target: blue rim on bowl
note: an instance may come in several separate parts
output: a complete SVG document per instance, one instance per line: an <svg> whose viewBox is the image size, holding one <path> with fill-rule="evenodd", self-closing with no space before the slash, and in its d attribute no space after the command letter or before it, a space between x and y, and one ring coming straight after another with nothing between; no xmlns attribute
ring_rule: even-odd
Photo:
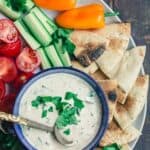
<svg viewBox="0 0 150 150"><path fill-rule="evenodd" d="M42 77L46 76L50 74L63 73L71 74L79 77L86 81L94 89L98 96L102 106L102 115L101 124L97 133L95 137L84 149L86 149L90 150L94 148L98 143L101 139L104 134L108 124L108 116L109 114L108 107L104 93L100 86L88 75L76 69L63 67L58 67L56 68L48 69L36 74L36 75L27 82L23 87L17 97L14 107L13 114L17 116L18 114L19 116L19 108L21 100L23 95L30 85L37 80ZM20 125L14 124L15 132L16 130L17 135L22 143L23 143L26 148L30 150L36 150L36 148L35 148L28 142L23 134L22 130Z"/></svg>

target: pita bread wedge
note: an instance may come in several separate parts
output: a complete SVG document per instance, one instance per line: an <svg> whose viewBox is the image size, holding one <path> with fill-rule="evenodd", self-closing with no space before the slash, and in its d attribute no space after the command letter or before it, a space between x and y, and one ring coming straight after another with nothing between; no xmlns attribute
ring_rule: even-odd
<svg viewBox="0 0 150 150"><path fill-rule="evenodd" d="M93 74L90 75L97 81L104 80L108 80L108 78L104 75L105 74L101 72L103 71L99 70L97 71ZM117 95L117 100L115 100L121 102L123 98L124 100L126 97L126 93L124 92L119 88L118 87L116 91ZM110 80L108 81L112 81L114 80ZM108 83L111 84L111 82ZM109 84L109 86L110 86L110 85Z"/></svg>
<svg viewBox="0 0 150 150"><path fill-rule="evenodd" d="M114 23L116 24L112 24L106 25L106 27L100 30L77 30L73 32L70 36L71 41L76 45L76 48L74 53L76 57L83 66L87 66L91 64L91 63L99 58L104 54L102 53L106 53L105 50L108 50L113 53L115 50L115 57L117 52L117 57L119 54L119 61L120 59L120 55L122 56L124 51L123 50L127 48L129 40L131 30L130 28L130 24L126 23ZM112 60L116 62L116 59L114 59ZM118 61L117 59L117 63L118 65ZM113 65L114 67L114 62Z"/></svg>
<svg viewBox="0 0 150 150"><path fill-rule="evenodd" d="M140 136L141 134L137 129L132 126L131 126L125 130L122 130L117 124L114 120L109 124L107 131L106 129L106 131L104 136L100 142L100 144L99 142L100 146L104 146L109 145L115 143L117 143L119 145L124 145L134 140Z"/></svg>
<svg viewBox="0 0 150 150"><path fill-rule="evenodd" d="M88 74L92 74L96 72L98 69L98 67L96 63L95 62L91 63L88 67L84 67L77 61L72 61L72 67L80 70Z"/></svg>
<svg viewBox="0 0 150 150"><path fill-rule="evenodd" d="M97 81L98 80L103 80L108 79L103 72L99 69L94 73L90 75Z"/></svg>
<svg viewBox="0 0 150 150"><path fill-rule="evenodd" d="M145 55L146 51L146 47L144 46L138 46L138 47L131 49L133 50L127 51L126 51L122 61L121 62L119 69L114 77L115 80L117 80L118 84L122 91L124 91L126 94L127 95L131 89L135 82L137 78L139 73L144 60ZM124 104L126 99L122 99L123 100L119 102L123 104Z"/></svg>
<svg viewBox="0 0 150 150"><path fill-rule="evenodd" d="M143 108L147 98L149 83L149 76L147 75L142 75L144 76L139 76L136 81L132 89L129 94L124 107L125 107L129 114L132 120L136 120L137 116L139 115Z"/></svg>
<svg viewBox="0 0 150 150"><path fill-rule="evenodd" d="M127 143L126 145L122 145L121 148L121 150L131 150L131 149ZM103 150L103 148L97 147L97 148L93 150Z"/></svg>
<svg viewBox="0 0 150 150"><path fill-rule="evenodd" d="M131 150L131 149L127 143L126 145L123 145L121 146L121 150Z"/></svg>
<svg viewBox="0 0 150 150"><path fill-rule="evenodd" d="M133 121L130 116L128 112L122 104L118 103L117 102L116 108L114 112L114 117L119 126L123 129L125 129L130 126L131 126L131 125Z"/></svg>
<svg viewBox="0 0 150 150"><path fill-rule="evenodd" d="M119 67L119 64L123 56L126 49L127 49L131 32L131 29L130 24L126 23L127 24L121 23L123 24L111 24L110 27L106 26L106 30L100 30L98 31L99 35L103 36L108 36L109 42L106 47L106 51L103 52L103 53L96 61L100 68L105 74L107 76L110 78L112 78L115 74L117 71Z"/></svg>
<svg viewBox="0 0 150 150"><path fill-rule="evenodd" d="M122 37L120 38L124 37L125 38L130 36L131 34L131 27L130 23L114 23L107 25L102 29L94 30L95 33L101 35L103 37L108 37L106 38L113 37Z"/></svg>
<svg viewBox="0 0 150 150"><path fill-rule="evenodd" d="M105 48L109 41L104 37L102 37L96 34L95 33L88 30L75 30L70 36L71 41L76 45L76 50L75 48L74 54L80 63L85 67L89 66L92 62L98 58L103 52Z"/></svg>
<svg viewBox="0 0 150 150"><path fill-rule="evenodd" d="M104 91L106 96L109 109L109 123L111 122L113 118L116 105L117 101L117 97L116 93L117 87L117 82L114 80L97 80L97 81L100 85Z"/></svg>

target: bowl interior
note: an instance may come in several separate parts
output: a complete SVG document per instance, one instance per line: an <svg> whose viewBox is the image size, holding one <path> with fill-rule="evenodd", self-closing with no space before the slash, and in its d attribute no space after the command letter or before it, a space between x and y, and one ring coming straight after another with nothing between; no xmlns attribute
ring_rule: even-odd
<svg viewBox="0 0 150 150"><path fill-rule="evenodd" d="M17 97L14 107L13 114L17 116L18 114L19 116L19 110L22 97L28 88L35 82L39 79L48 75L53 74L62 73L71 74L80 78L86 81L95 91L100 101L102 108L102 117L100 126L97 133L95 137L91 142L91 143L84 148L87 149L91 149L95 147L101 139L102 137L103 136L108 124L108 115L109 115L108 111L108 107L104 93L100 86L89 76L86 74L76 69L71 68L67 68L63 67L64 68L55 68L46 70L41 72L37 74L25 84L20 92ZM27 140L24 135L22 131L22 129L20 125L14 124L14 127L17 134L19 138L26 148L35 150L35 149Z"/></svg>

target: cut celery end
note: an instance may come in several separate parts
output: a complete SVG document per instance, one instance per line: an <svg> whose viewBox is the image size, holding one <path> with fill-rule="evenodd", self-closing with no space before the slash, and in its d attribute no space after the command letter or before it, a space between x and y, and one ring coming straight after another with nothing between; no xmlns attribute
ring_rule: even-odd
<svg viewBox="0 0 150 150"><path fill-rule="evenodd" d="M62 67L63 65L56 51L56 50L53 45L51 45L47 47L46 46L45 50L48 57L51 62L52 63L54 67Z"/></svg>
<svg viewBox="0 0 150 150"><path fill-rule="evenodd" d="M29 29L30 31L39 42L43 47L44 45L44 47L49 45L51 43L52 39L52 38L47 31L41 22L35 14L36 13L32 13L32 12L30 13L23 18L23 20Z"/></svg>
<svg viewBox="0 0 150 150"><path fill-rule="evenodd" d="M21 19L18 20L14 22L14 23L17 28L18 29L22 36L31 48L35 50L39 48L41 46L39 42L31 35L29 31L26 27Z"/></svg>

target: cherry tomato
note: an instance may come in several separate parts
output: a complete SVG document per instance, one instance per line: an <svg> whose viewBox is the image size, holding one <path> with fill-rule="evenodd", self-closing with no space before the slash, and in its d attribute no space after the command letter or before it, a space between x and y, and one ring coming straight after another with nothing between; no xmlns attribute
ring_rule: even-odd
<svg viewBox="0 0 150 150"><path fill-rule="evenodd" d="M0 79L0 100L4 98L6 91L6 87L4 82L2 82L4 81Z"/></svg>
<svg viewBox="0 0 150 150"><path fill-rule="evenodd" d="M17 56L20 52L21 48L21 39L18 39L16 42L12 43L4 43L0 44L0 54L5 55L3 56L13 57Z"/></svg>
<svg viewBox="0 0 150 150"><path fill-rule="evenodd" d="M17 67L20 68L18 69L24 72L32 72L36 69L37 69L40 64L41 60L40 62L40 57L37 52L33 50L30 48L27 47L23 49L23 50L18 56L16 60Z"/></svg>
<svg viewBox="0 0 150 150"><path fill-rule="evenodd" d="M0 22L0 40L7 43L12 43L17 41L18 39L19 34L15 26L11 20L7 19L1 19Z"/></svg>
<svg viewBox="0 0 150 150"><path fill-rule="evenodd" d="M13 85L14 87L17 91L20 90L21 87L35 74L32 73L23 73L19 74L15 80Z"/></svg>
<svg viewBox="0 0 150 150"><path fill-rule="evenodd" d="M13 60L9 58L5 57L0 57L0 77L3 81L8 82L12 82L17 76L17 69L15 64Z"/></svg>
<svg viewBox="0 0 150 150"><path fill-rule="evenodd" d="M1 100L0 101L0 111L8 113L12 113L14 104L15 102L16 97L16 93L12 93L6 96Z"/></svg>

